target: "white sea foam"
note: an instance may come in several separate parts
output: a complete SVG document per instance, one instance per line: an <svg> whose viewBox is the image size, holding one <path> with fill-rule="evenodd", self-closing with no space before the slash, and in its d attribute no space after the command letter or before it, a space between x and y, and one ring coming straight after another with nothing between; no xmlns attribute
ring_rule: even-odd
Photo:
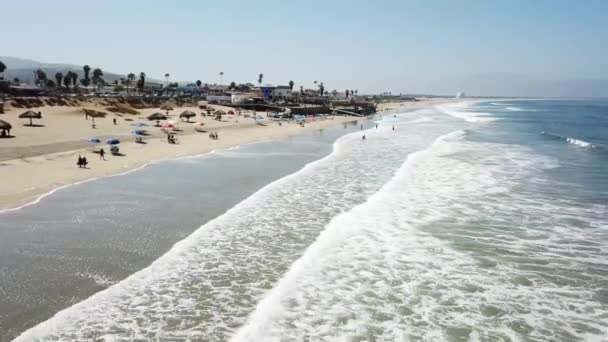
<svg viewBox="0 0 608 342"><path fill-rule="evenodd" d="M592 148L595 147L594 145L588 142L581 140L568 137L567 136L564 140L570 144L576 145L582 147L588 148Z"/></svg>
<svg viewBox="0 0 608 342"><path fill-rule="evenodd" d="M542 131L541 134L552 139L559 140L566 142L566 143L585 148L595 148L598 146L596 145L591 143L583 140L570 137L566 136L562 136L558 134Z"/></svg>
<svg viewBox="0 0 608 342"><path fill-rule="evenodd" d="M557 273L575 269L577 262L594 264L600 255L598 250L587 250L585 258L574 258L564 250L564 240L573 249L593 241L593 234L588 229L569 226L567 232L554 229L555 225L584 217L601 221L601 214L605 207L587 210L582 214L570 204L547 207L551 201L516 194L513 190L523 178L536 182L535 175L541 169L555 167L557 162L511 146L466 143L456 133L439 139L430 149L410 155L396 176L368 201L335 218L319 237L259 304L246 325L235 334L232 341L329 340L520 340L541 338L583 340L599 340L608 325L600 320L608 311L600 302L588 300L594 294L593 286L582 286L585 278L571 279L565 288L559 280L542 277L533 267L554 267ZM531 220L539 220L538 224L523 223L522 231L535 237L520 237L517 229L510 231L514 213L524 208L533 212ZM469 225L481 218L495 218L495 223L508 224L501 230L485 232ZM466 161L454 158L466 151L474 152L475 158ZM509 250L505 259L490 251L498 249ZM547 211L563 213L543 222ZM562 246L555 239L562 233ZM558 256L564 262L551 259Z"/></svg>
<svg viewBox="0 0 608 342"><path fill-rule="evenodd" d="M489 113L478 112L471 110L472 103L468 102L459 102L461 103L456 103L444 105L438 105L437 109L451 116L473 123L481 123L495 121L496 118L491 117Z"/></svg>

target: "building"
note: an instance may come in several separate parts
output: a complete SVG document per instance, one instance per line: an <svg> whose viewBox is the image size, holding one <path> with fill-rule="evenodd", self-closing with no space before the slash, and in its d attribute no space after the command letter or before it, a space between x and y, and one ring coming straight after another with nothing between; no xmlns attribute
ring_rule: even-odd
<svg viewBox="0 0 608 342"><path fill-rule="evenodd" d="M206 98L207 102L211 104L225 104L232 103L232 96L230 95L207 95Z"/></svg>
<svg viewBox="0 0 608 342"><path fill-rule="evenodd" d="M239 93L235 92L231 94L231 103L234 104L241 104L247 102L248 102L252 99L259 96L257 93L247 92L249 93Z"/></svg>
<svg viewBox="0 0 608 342"><path fill-rule="evenodd" d="M291 87L281 85L277 86L267 85L259 87L261 96L267 101L280 100L284 100L292 97L292 91Z"/></svg>
<svg viewBox="0 0 608 342"><path fill-rule="evenodd" d="M45 89L34 86L26 85L27 84L23 84L19 85L10 85L8 91L11 95L16 96L41 96L46 94L46 90Z"/></svg>
<svg viewBox="0 0 608 342"><path fill-rule="evenodd" d="M280 85L273 88L272 93L273 97L278 98L290 98L292 95L292 88L289 86L284 86Z"/></svg>

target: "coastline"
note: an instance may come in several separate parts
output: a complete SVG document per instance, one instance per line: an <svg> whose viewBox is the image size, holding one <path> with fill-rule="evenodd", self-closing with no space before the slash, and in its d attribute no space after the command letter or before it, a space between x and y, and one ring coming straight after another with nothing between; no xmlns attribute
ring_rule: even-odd
<svg viewBox="0 0 608 342"><path fill-rule="evenodd" d="M212 130L220 132L220 140L211 140L205 133L178 134L179 144L168 144L164 138L156 136L147 139L145 145L129 142L123 142L120 147L124 155L118 156L107 155L107 161L98 160L98 155L92 153L92 148L82 148L17 159L3 160L0 164L0 176L5 184L0 191L0 213L18 210L24 207L35 204L55 192L65 188L101 178L120 175L138 170L149 164L172 159L202 155L220 149L234 148L240 145L256 143L264 141L284 139L295 135L307 133L362 119L357 117L333 117L335 118L311 122L302 127L294 123L286 123L280 126L273 121L264 126L238 124L226 125ZM461 101L453 98L434 98L411 102L393 102L380 104L378 115L390 114ZM90 165L87 169L77 168L75 161L79 155L87 155Z"/></svg>

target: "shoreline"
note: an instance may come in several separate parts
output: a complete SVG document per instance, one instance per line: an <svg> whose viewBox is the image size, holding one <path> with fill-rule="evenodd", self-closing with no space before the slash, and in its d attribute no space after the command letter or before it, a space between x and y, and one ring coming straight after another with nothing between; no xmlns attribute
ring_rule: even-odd
<svg viewBox="0 0 608 342"><path fill-rule="evenodd" d="M0 163L0 174L7 186L0 190L0 214L15 211L36 204L56 192L66 188L102 178L118 176L137 171L151 164L173 159L201 156L217 150L237 147L241 145L284 139L296 135L310 133L316 130L328 128L349 122L365 119L357 117L334 117L334 118L311 122L302 127L294 123L285 123L281 126L269 121L267 126L247 125L228 125L211 129L221 133L220 140L210 140L205 133L178 134L179 143L174 145L166 143L163 138L155 137L148 138L145 145L128 142L121 143L121 150L127 153L122 156L114 156L107 154L107 161L100 161L97 154L92 154L91 148L83 148L17 159L5 160ZM453 98L425 99L415 102L396 102L380 104L378 114L380 116L463 101ZM85 169L78 168L75 164L78 155L88 156L90 167Z"/></svg>
<svg viewBox="0 0 608 342"><path fill-rule="evenodd" d="M90 149L81 149L42 155L28 158L3 161L0 170L0 177L7 179L8 189L3 189L0 195L0 214L15 211L38 203L45 198L60 190L73 186L104 178L119 176L140 170L151 164L184 158L191 158L212 153L216 150L235 148L240 146L283 139L297 135L310 133L316 130L323 129L358 120L354 117L343 117L308 123L304 128L298 126L294 123L284 125L294 129L284 130L280 129L268 133L269 127L263 127L259 132L249 132L259 127L251 128L242 128L227 130L218 130L222 135L219 141L210 141L206 134L178 136L180 141L176 148L190 145L185 148L168 152L159 150L135 157L125 163L108 164L120 157L107 156L108 162L88 159L95 164L104 163L104 167L80 169L74 164L78 154L85 154L91 157ZM63 175L57 172L42 179L38 176L50 168L57 170L76 170L68 175ZM161 145L172 146L158 138L148 139L148 145ZM121 143L121 150L126 150L138 146L134 142ZM31 186L20 191L16 188L26 182ZM207 141L212 143L196 146L195 143ZM34 167L39 165L45 169Z"/></svg>

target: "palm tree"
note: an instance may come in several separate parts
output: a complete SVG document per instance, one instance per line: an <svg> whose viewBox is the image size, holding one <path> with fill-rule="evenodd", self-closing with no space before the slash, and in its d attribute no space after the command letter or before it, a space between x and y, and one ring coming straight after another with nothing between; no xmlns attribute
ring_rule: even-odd
<svg viewBox="0 0 608 342"><path fill-rule="evenodd" d="M355 95L359 94L358 93L358 90L355 90Z"/></svg>
<svg viewBox="0 0 608 342"><path fill-rule="evenodd" d="M71 79L73 87L73 88L77 87L78 83L78 74L76 72L72 72L71 75Z"/></svg>
<svg viewBox="0 0 608 342"><path fill-rule="evenodd" d="M223 84L223 77L224 73L223 71L219 73L220 79L220 88Z"/></svg>
<svg viewBox="0 0 608 342"><path fill-rule="evenodd" d="M349 90L346 90L345 93L347 99L349 95Z"/></svg>
<svg viewBox="0 0 608 342"><path fill-rule="evenodd" d="M258 77L258 81L260 88L263 80L264 75L262 73L261 72Z"/></svg>
<svg viewBox="0 0 608 342"><path fill-rule="evenodd" d="M316 89L317 85L318 81L317 83L316 79L313 83L314 83Z"/></svg>
<svg viewBox="0 0 608 342"><path fill-rule="evenodd" d="M64 77L63 78L63 82L66 89L69 89L70 84L71 80L71 71L68 71Z"/></svg>
<svg viewBox="0 0 608 342"><path fill-rule="evenodd" d="M135 74L131 73L130 72L127 76L127 97L129 94L129 90L130 86L135 79L136 78Z"/></svg>
<svg viewBox="0 0 608 342"><path fill-rule="evenodd" d="M43 70L39 69L35 71L36 84L39 86L42 86L46 84L47 79L48 79L46 74Z"/></svg>
<svg viewBox="0 0 608 342"><path fill-rule="evenodd" d="M14 83L19 84L20 83L20 79L17 77L16 76L13 80Z"/></svg>
<svg viewBox="0 0 608 342"><path fill-rule="evenodd" d="M85 87L89 86L90 82L89 75L91 69L89 65L84 65L83 67L84 75L84 79L82 82L82 83Z"/></svg>
<svg viewBox="0 0 608 342"><path fill-rule="evenodd" d="M4 72L6 69L7 68L5 64L1 61L0 62L0 80L4 80Z"/></svg>
<svg viewBox="0 0 608 342"><path fill-rule="evenodd" d="M170 86L169 85L169 79L170 75L169 73L165 73L164 78L165 76L166 82L166 87Z"/></svg>
<svg viewBox="0 0 608 342"><path fill-rule="evenodd" d="M228 88L229 89L236 89L237 87L236 82L232 81L234 82L231 82Z"/></svg>
<svg viewBox="0 0 608 342"><path fill-rule="evenodd" d="M102 87L100 86L106 83L105 82L102 77L103 75L103 71L99 68L97 68L93 70L93 82L98 88Z"/></svg>
<svg viewBox="0 0 608 342"><path fill-rule="evenodd" d="M324 92L324 84L322 81L319 86L319 91L321 96L323 96Z"/></svg>
<svg viewBox="0 0 608 342"><path fill-rule="evenodd" d="M300 86L300 94L303 95L304 93L304 87L302 86Z"/></svg>
<svg viewBox="0 0 608 342"><path fill-rule="evenodd" d="M196 83L197 87L199 87L200 88L202 84L201 80L197 80Z"/></svg>
<svg viewBox="0 0 608 342"><path fill-rule="evenodd" d="M289 86L292 91L294 86L294 81L292 80L289 81Z"/></svg>
<svg viewBox="0 0 608 342"><path fill-rule="evenodd" d="M62 80L64 76L63 75L61 72L57 72L55 75L55 78L57 82L57 85L60 89L62 81Z"/></svg>
<svg viewBox="0 0 608 342"><path fill-rule="evenodd" d="M144 86L145 86L145 82L146 74L143 72L141 72L139 76L139 79L137 85L139 90L143 92Z"/></svg>

